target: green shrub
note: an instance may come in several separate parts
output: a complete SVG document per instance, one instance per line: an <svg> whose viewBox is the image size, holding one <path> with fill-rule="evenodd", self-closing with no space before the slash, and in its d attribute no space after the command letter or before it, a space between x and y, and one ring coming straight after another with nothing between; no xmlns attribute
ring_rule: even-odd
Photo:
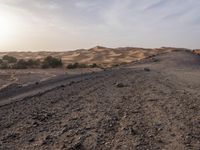
<svg viewBox="0 0 200 150"><path fill-rule="evenodd" d="M99 67L96 63L92 63L94 64L90 65L91 68L98 68Z"/></svg>
<svg viewBox="0 0 200 150"><path fill-rule="evenodd" d="M79 63L75 63L75 67L80 68L86 68L89 67L85 64Z"/></svg>
<svg viewBox="0 0 200 150"><path fill-rule="evenodd" d="M30 59L27 61L27 66L33 68L40 66L40 60L36 60Z"/></svg>
<svg viewBox="0 0 200 150"><path fill-rule="evenodd" d="M70 64L66 67L69 69L83 68L86 68L87 66L88 65L77 63L77 62L73 64Z"/></svg>
<svg viewBox="0 0 200 150"><path fill-rule="evenodd" d="M12 56L5 55L3 56L3 60L9 61L7 62L9 63L16 63L17 61L17 59L16 58Z"/></svg>
<svg viewBox="0 0 200 150"><path fill-rule="evenodd" d="M11 67L14 69L27 69L28 68L28 64L27 61L26 61L22 59L18 60L20 61L16 61L18 62L16 63Z"/></svg>
<svg viewBox="0 0 200 150"><path fill-rule="evenodd" d="M4 63L3 62L2 58L1 60L0 58L0 64Z"/></svg>
<svg viewBox="0 0 200 150"><path fill-rule="evenodd" d="M94 68L98 67L98 65L94 63L95 64L89 65L89 66L85 64L79 63L78 64L77 62L73 64L69 64L67 65L67 69L71 69L82 68Z"/></svg>
<svg viewBox="0 0 200 150"><path fill-rule="evenodd" d="M7 63L3 62L0 64L0 69L9 69L9 67Z"/></svg>
<svg viewBox="0 0 200 150"><path fill-rule="evenodd" d="M72 64L68 64L67 67L67 69L75 69L74 65Z"/></svg>
<svg viewBox="0 0 200 150"><path fill-rule="evenodd" d="M62 60L51 56L47 56L49 57L46 57L42 63L42 68L54 68L61 67L63 65Z"/></svg>

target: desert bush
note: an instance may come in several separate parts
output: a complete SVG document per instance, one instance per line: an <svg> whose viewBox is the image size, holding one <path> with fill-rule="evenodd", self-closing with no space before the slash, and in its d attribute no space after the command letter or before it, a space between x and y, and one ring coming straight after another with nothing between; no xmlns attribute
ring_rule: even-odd
<svg viewBox="0 0 200 150"><path fill-rule="evenodd" d="M74 64L68 64L67 67L67 69L75 69Z"/></svg>
<svg viewBox="0 0 200 150"><path fill-rule="evenodd" d="M26 60L21 59L19 60L14 64L12 65L12 69L20 69L35 68L39 68L40 66L40 62L41 61L37 60L30 59L26 61Z"/></svg>
<svg viewBox="0 0 200 150"><path fill-rule="evenodd" d="M27 66L33 68L41 66L40 65L40 60L36 59L38 60L29 59L28 61L27 59Z"/></svg>
<svg viewBox="0 0 200 150"><path fill-rule="evenodd" d="M118 64L113 64L112 67L118 67L120 65Z"/></svg>
<svg viewBox="0 0 200 150"><path fill-rule="evenodd" d="M67 69L71 69L82 68L96 68L99 66L97 64L93 63L92 65L88 65L76 62L77 63L72 64L68 64L67 67Z"/></svg>
<svg viewBox="0 0 200 150"><path fill-rule="evenodd" d="M3 62L1 63L0 64L0 69L9 69L9 65L7 63Z"/></svg>
<svg viewBox="0 0 200 150"><path fill-rule="evenodd" d="M89 67L85 64L77 63L77 62L73 64L68 64L67 67L69 69L84 68L86 68Z"/></svg>
<svg viewBox="0 0 200 150"><path fill-rule="evenodd" d="M76 66L79 68L86 68L89 67L85 64L79 63L75 63L75 67Z"/></svg>
<svg viewBox="0 0 200 150"><path fill-rule="evenodd" d="M92 63L94 64L90 65L91 68L98 68L99 67L96 63Z"/></svg>
<svg viewBox="0 0 200 150"><path fill-rule="evenodd" d="M51 56L47 56L49 57L46 57L42 63L42 68L54 68L61 67L63 65L62 60Z"/></svg>
<svg viewBox="0 0 200 150"><path fill-rule="evenodd" d="M9 63L16 63L17 61L17 59L16 58L12 56L4 55L3 58L3 60L5 60Z"/></svg>
<svg viewBox="0 0 200 150"><path fill-rule="evenodd" d="M22 59L18 60L20 61L16 61L18 62L16 63L11 67L14 69L27 69L28 68L28 64L27 61L26 61Z"/></svg>
<svg viewBox="0 0 200 150"><path fill-rule="evenodd" d="M3 62L2 58L1 60L0 58L0 64L4 63Z"/></svg>

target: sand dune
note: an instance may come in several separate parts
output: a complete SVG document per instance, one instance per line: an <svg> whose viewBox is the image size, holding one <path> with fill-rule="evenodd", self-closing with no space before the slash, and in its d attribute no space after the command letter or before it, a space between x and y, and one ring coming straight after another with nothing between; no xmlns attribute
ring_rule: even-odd
<svg viewBox="0 0 200 150"><path fill-rule="evenodd" d="M197 49L193 51L195 54L199 54L200 56L200 49Z"/></svg>
<svg viewBox="0 0 200 150"><path fill-rule="evenodd" d="M45 57L50 55L53 56L58 57L62 59L65 65L72 63L78 62L82 63L89 64L95 63L102 66L103 67L109 67L117 64L128 63L133 61L140 60L147 57L161 53L168 52L173 50L176 48L165 48L151 49L137 48L131 47L113 48L109 48L98 46L95 47L87 50L83 49L79 50L62 52L11 52L0 52L0 58L4 55L8 55L13 56L19 59L28 59L32 58L37 59L41 59L41 60Z"/></svg>

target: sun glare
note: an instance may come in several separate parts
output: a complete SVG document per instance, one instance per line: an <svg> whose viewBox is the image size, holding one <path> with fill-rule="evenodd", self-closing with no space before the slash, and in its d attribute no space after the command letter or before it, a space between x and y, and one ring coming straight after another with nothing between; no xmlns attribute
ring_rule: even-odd
<svg viewBox="0 0 200 150"><path fill-rule="evenodd" d="M4 12L0 10L0 42L9 40L16 32L17 30L17 23L15 17L8 13Z"/></svg>

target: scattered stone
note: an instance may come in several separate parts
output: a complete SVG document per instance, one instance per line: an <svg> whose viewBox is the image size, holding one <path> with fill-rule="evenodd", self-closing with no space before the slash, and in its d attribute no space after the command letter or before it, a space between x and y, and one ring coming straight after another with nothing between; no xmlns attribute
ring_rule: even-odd
<svg viewBox="0 0 200 150"><path fill-rule="evenodd" d="M61 134L63 134L69 130L69 128L68 127L64 127L61 132Z"/></svg>
<svg viewBox="0 0 200 150"><path fill-rule="evenodd" d="M64 87L66 86L62 84L61 87L65 88Z"/></svg>
<svg viewBox="0 0 200 150"><path fill-rule="evenodd" d="M131 127L127 127L123 128L123 129L126 135L130 135L134 136L138 134L138 132Z"/></svg>
<svg viewBox="0 0 200 150"><path fill-rule="evenodd" d="M51 104L54 104L58 102L58 100L51 100Z"/></svg>
<svg viewBox="0 0 200 150"><path fill-rule="evenodd" d="M69 84L70 87L72 85L76 82L73 81L72 80Z"/></svg>
<svg viewBox="0 0 200 150"><path fill-rule="evenodd" d="M30 143L34 142L36 140L34 139L36 138L32 137L27 141Z"/></svg>
<svg viewBox="0 0 200 150"><path fill-rule="evenodd" d="M48 135L43 141L42 145L48 145L52 143L53 143L53 136L52 135Z"/></svg>
<svg viewBox="0 0 200 150"><path fill-rule="evenodd" d="M78 141L80 142L75 143L74 145L69 148L69 150L84 150L84 148L82 144L82 142Z"/></svg>
<svg viewBox="0 0 200 150"><path fill-rule="evenodd" d="M172 133L171 136L174 137L177 135L174 133Z"/></svg>
<svg viewBox="0 0 200 150"><path fill-rule="evenodd" d="M196 106L192 105L188 107L190 108L188 109L196 109Z"/></svg>
<svg viewBox="0 0 200 150"><path fill-rule="evenodd" d="M39 123L35 121L33 124L33 127L35 127L39 126Z"/></svg>
<svg viewBox="0 0 200 150"><path fill-rule="evenodd" d="M6 123L4 127L6 128L10 128L12 124L11 123L7 123L7 125Z"/></svg>
<svg viewBox="0 0 200 150"><path fill-rule="evenodd" d="M122 83L116 83L116 85L118 88L122 88L126 86Z"/></svg>
<svg viewBox="0 0 200 150"><path fill-rule="evenodd" d="M13 140L13 139L17 138L17 137L19 134L12 132L10 133L9 133L1 140L3 141L11 139Z"/></svg>
<svg viewBox="0 0 200 150"><path fill-rule="evenodd" d="M161 138L160 140L159 138L158 143L164 143L164 142Z"/></svg>
<svg viewBox="0 0 200 150"><path fill-rule="evenodd" d="M37 113L33 114L32 119L37 120L41 122L46 121L51 117L52 117L53 114L51 113L43 112L41 113Z"/></svg>
<svg viewBox="0 0 200 150"><path fill-rule="evenodd" d="M153 99L148 99L148 101L153 101L151 102L155 101L158 101L158 99L155 99L151 98Z"/></svg>
<svg viewBox="0 0 200 150"><path fill-rule="evenodd" d="M144 72L145 71L149 72L151 70L148 68L144 68Z"/></svg>

